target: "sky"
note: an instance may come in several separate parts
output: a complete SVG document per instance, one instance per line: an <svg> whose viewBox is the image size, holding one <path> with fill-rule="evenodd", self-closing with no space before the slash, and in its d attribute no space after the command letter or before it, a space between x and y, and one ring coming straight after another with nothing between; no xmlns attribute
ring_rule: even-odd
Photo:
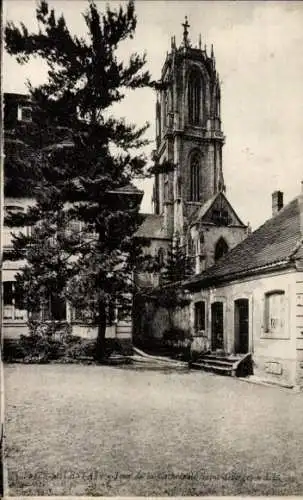
<svg viewBox="0 0 303 500"><path fill-rule="evenodd" d="M136 0L138 23L135 38L122 44L119 54L126 59L134 51L147 54L147 66L154 79L159 79L166 52L170 50L170 38L175 34L177 45L181 44L184 16L188 15L190 40L196 46L200 32L207 49L213 42L217 69L220 75L222 100L221 111L222 125L226 140L223 150L223 170L227 189L226 195L243 222L248 223L255 229L271 216L271 193L276 190L284 191L284 203L288 202L300 193L303 173L303 1L244 1ZM112 110L118 116L124 116L131 122L141 125L147 121L151 124L147 135L153 142L155 137L155 93L150 89L141 89L129 94L126 99ZM3 92L27 92L25 83L28 78L33 85L42 83L46 77L46 68L42 61L37 59L23 66L18 65L13 57L3 53ZM88 5L86 0L48 0L59 14L63 13L72 32L84 36L87 30L81 14ZM36 30L35 0L4 0L4 19L17 23L21 21L31 30ZM142 204L142 211L151 212L152 179L139 184L145 193ZM109 0L109 5L114 8L126 2ZM102 11L106 2L96 0L97 4ZM146 150L148 155L155 146L154 142Z"/></svg>

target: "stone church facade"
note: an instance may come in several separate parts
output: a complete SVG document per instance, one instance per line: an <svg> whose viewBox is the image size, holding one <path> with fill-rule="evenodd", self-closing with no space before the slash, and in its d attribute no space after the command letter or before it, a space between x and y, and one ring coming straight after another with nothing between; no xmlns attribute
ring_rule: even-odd
<svg viewBox="0 0 303 500"><path fill-rule="evenodd" d="M167 55L163 66L157 94L156 113L156 149L154 153L155 164L159 166L159 171L155 174L153 194L153 206L154 214L147 214L138 235L150 239L149 251L164 262L170 244L178 241L192 263L193 272L198 273L210 266L224 254L247 236L247 227L240 219L227 199L223 173L222 152L225 139L222 129L221 114L221 93L219 76L217 71L213 47L209 56L206 47L202 48L200 39L197 47L193 46L189 38L187 17L183 26L183 40L178 48L174 36L171 40L171 51ZM161 172L161 165L165 166Z"/></svg>

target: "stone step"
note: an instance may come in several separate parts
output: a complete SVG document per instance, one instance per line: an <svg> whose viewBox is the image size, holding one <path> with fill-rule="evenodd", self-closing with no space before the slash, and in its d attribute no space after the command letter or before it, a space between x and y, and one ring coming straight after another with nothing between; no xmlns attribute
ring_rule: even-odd
<svg viewBox="0 0 303 500"><path fill-rule="evenodd" d="M191 365L193 368L206 370L219 371L223 373L230 374L233 370L232 366L221 366L214 364L212 365L206 364L202 362L196 362Z"/></svg>
<svg viewBox="0 0 303 500"><path fill-rule="evenodd" d="M206 354L202 356L201 355L201 359L207 359L215 361L220 360L225 361L225 360L233 363L241 360L241 356L229 355L220 355L210 354Z"/></svg>
<svg viewBox="0 0 303 500"><path fill-rule="evenodd" d="M191 365L193 368L216 372L223 375L227 375L236 376L237 373L239 373L239 368L242 362L246 363L248 358L252 355L248 354L239 355L233 354L229 355L222 352L214 353L216 352L210 352L204 354L193 363ZM248 365L245 369L245 365L243 365L244 369L247 373L250 369Z"/></svg>
<svg viewBox="0 0 303 500"><path fill-rule="evenodd" d="M226 359L225 360L221 359L213 359L205 358L201 358L196 361L208 364L212 364L226 366L228 367L233 365L235 361L231 361Z"/></svg>

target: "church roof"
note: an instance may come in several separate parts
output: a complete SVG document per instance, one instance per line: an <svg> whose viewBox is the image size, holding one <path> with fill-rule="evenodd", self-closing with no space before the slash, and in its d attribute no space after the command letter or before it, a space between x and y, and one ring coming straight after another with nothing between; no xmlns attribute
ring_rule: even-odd
<svg viewBox="0 0 303 500"><path fill-rule="evenodd" d="M144 220L142 224L134 236L139 237L157 239L171 239L171 235L166 232L164 228L164 218L162 215L154 214L143 214Z"/></svg>
<svg viewBox="0 0 303 500"><path fill-rule="evenodd" d="M215 283L219 283L272 268L282 265L292 265L295 259L303 256L302 246L303 244L303 237L300 219L300 209L299 196L287 205L275 216L267 221L259 228L225 255L213 266L209 268L202 273L191 278L186 284L190 287L196 285Z"/></svg>
<svg viewBox="0 0 303 500"><path fill-rule="evenodd" d="M220 201L221 206L224 205L230 214L231 218L231 222L233 226L238 225L244 227L246 227L240 219L233 208L223 192L221 191L217 193L212 197L208 200L194 212L190 219L190 225L193 225L199 222L203 222L206 223L210 221L207 216L211 209L216 203Z"/></svg>

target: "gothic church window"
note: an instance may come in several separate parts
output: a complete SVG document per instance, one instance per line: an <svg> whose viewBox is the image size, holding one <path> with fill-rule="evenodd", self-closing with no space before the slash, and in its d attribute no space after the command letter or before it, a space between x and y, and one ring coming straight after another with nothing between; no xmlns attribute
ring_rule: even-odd
<svg viewBox="0 0 303 500"><path fill-rule="evenodd" d="M219 259L228 252L229 248L228 245L223 237L221 237L218 241L215 248L215 261L217 261Z"/></svg>
<svg viewBox="0 0 303 500"><path fill-rule="evenodd" d="M188 94L188 105L189 119L189 123L193 125L199 125L201 120L201 110L202 92L201 77L198 71L194 70L191 74L189 81Z"/></svg>
<svg viewBox="0 0 303 500"><path fill-rule="evenodd" d="M220 106L221 103L220 102L221 98L220 93L220 88L218 87L216 88L215 97L215 116L218 118L220 118L221 111Z"/></svg>
<svg viewBox="0 0 303 500"><path fill-rule="evenodd" d="M190 163L190 200L193 201L199 201L200 197L200 158L198 154L196 154L192 156Z"/></svg>
<svg viewBox="0 0 303 500"><path fill-rule="evenodd" d="M187 254L188 256L192 256L194 253L194 242L191 236L191 235L188 236L187 245Z"/></svg>
<svg viewBox="0 0 303 500"><path fill-rule="evenodd" d="M157 257L159 266L162 267L164 264L165 256L165 252L163 248L161 246L158 251L158 253Z"/></svg>
<svg viewBox="0 0 303 500"><path fill-rule="evenodd" d="M216 101L216 114L217 118L220 118L220 96L218 93Z"/></svg>
<svg viewBox="0 0 303 500"><path fill-rule="evenodd" d="M229 218L227 210L224 210L223 208L221 209L214 209L212 212L212 220L216 225L223 226L227 226L229 223Z"/></svg>
<svg viewBox="0 0 303 500"><path fill-rule="evenodd" d="M166 90L164 94L163 112L163 121L165 127L167 125L167 121L168 105L168 95Z"/></svg>
<svg viewBox="0 0 303 500"><path fill-rule="evenodd" d="M169 200L169 188L168 177L166 174L164 177L164 200L165 202Z"/></svg>
<svg viewBox="0 0 303 500"><path fill-rule="evenodd" d="M180 176L178 176L177 181L177 198L180 198L181 196L182 185L182 181Z"/></svg>

